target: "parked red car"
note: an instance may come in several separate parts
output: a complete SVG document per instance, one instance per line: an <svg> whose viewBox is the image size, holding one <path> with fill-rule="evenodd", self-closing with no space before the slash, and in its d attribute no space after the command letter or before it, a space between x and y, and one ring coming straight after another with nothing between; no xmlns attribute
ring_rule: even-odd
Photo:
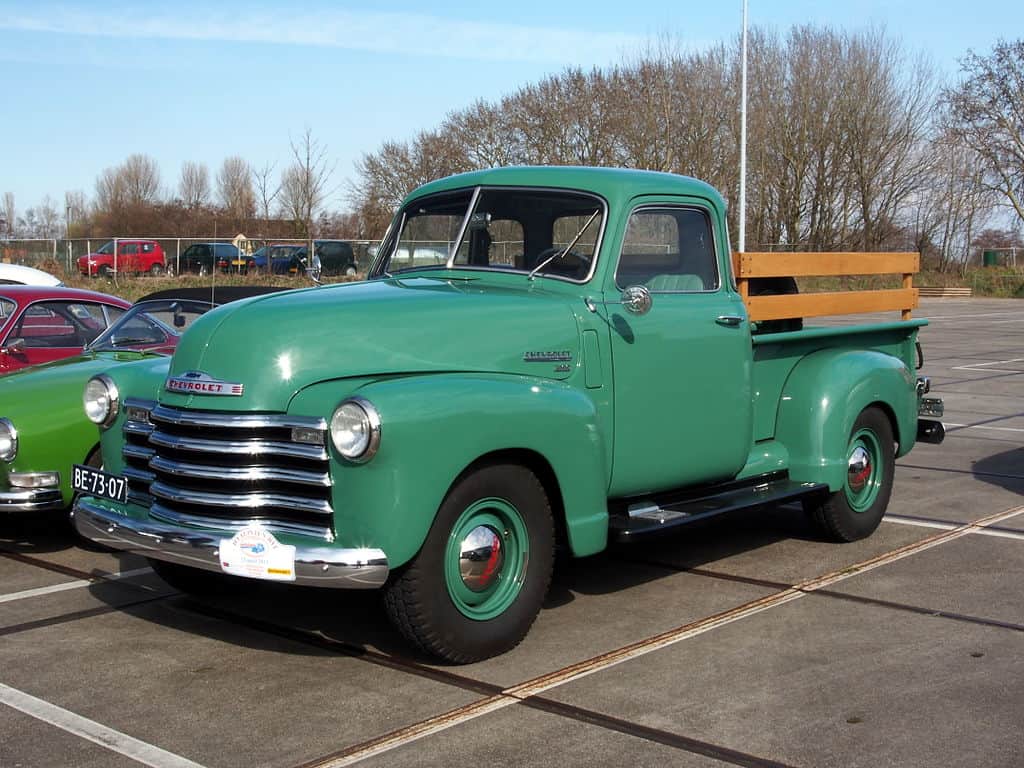
<svg viewBox="0 0 1024 768"><path fill-rule="evenodd" d="M97 292L61 287L0 286L0 376L22 368L76 355L128 309L132 305L125 300Z"/></svg>
<svg viewBox="0 0 1024 768"><path fill-rule="evenodd" d="M117 257L115 265L114 250L115 241L110 241L97 251L78 258L78 267L81 274L86 276L109 275L115 273L148 273L154 276L165 274L167 270L165 255L160 243L154 240L145 240L117 239Z"/></svg>

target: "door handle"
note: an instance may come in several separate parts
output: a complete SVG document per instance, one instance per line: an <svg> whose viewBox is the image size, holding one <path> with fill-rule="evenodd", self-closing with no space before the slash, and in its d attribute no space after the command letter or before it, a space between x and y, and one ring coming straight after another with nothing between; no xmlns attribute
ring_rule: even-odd
<svg viewBox="0 0 1024 768"><path fill-rule="evenodd" d="M731 315L723 315L716 318L715 322L721 326L732 327L737 327L743 322L743 318L741 316Z"/></svg>

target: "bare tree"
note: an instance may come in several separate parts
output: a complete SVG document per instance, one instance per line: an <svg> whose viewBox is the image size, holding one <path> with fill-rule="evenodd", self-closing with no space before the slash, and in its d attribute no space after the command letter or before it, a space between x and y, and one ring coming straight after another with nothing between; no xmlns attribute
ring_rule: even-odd
<svg viewBox="0 0 1024 768"><path fill-rule="evenodd" d="M256 207L250 167L247 161L237 155L225 159L217 176L217 183L219 199L227 214L239 223L254 216Z"/></svg>
<svg viewBox="0 0 1024 768"><path fill-rule="evenodd" d="M129 156L118 170L123 182L126 201L128 205L151 205L159 202L161 178L158 164L154 159L146 155L137 153Z"/></svg>
<svg viewBox="0 0 1024 768"><path fill-rule="evenodd" d="M313 222L329 191L328 186L335 167L328 163L326 146L317 141L312 135L311 129L307 127L298 141L291 141L291 148L294 161L281 175L280 196L281 207L301 229L303 235L308 236L313 235Z"/></svg>
<svg viewBox="0 0 1024 768"><path fill-rule="evenodd" d="M15 197L13 192L8 191L4 193L2 205L2 211L0 211L0 216L3 220L3 227L5 236L9 238L12 236L17 220L17 211L15 203Z"/></svg>
<svg viewBox="0 0 1024 768"><path fill-rule="evenodd" d="M210 196L210 183L209 172L205 164L187 161L182 166L178 187L179 195L184 205L190 209L197 209L208 203Z"/></svg>
<svg viewBox="0 0 1024 768"><path fill-rule="evenodd" d="M1002 195L1020 219L1024 221L1024 38L1014 41L997 43L989 55L983 57L971 51L960 63L964 79L958 86L946 90L944 96L951 109L954 129L959 137L976 152L983 163L986 186Z"/></svg>
<svg viewBox="0 0 1024 768"><path fill-rule="evenodd" d="M272 174L277 163L268 162L259 168L252 169L252 177L255 189L256 200L259 210L259 215L266 221L270 219L271 208L281 189L281 182L273 183Z"/></svg>

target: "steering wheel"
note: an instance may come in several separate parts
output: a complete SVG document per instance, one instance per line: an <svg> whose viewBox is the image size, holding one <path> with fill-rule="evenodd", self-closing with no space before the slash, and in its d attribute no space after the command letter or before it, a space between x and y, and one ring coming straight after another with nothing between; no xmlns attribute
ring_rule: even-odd
<svg viewBox="0 0 1024 768"><path fill-rule="evenodd" d="M565 275L577 275L583 278L589 271L592 260L591 256L575 250L562 253L563 249L556 247L552 247L543 250L537 255L536 263L540 264L554 255L554 259L540 271L543 272L553 271Z"/></svg>

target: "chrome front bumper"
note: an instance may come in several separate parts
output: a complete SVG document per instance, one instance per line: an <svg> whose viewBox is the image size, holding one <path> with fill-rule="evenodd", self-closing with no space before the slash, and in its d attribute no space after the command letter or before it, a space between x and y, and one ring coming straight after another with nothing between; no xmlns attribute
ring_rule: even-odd
<svg viewBox="0 0 1024 768"><path fill-rule="evenodd" d="M82 536L103 545L155 559L221 573L219 549L221 538L230 538L235 531L225 531L223 535L164 524L151 519L140 521L112 511L83 497L76 501L72 512L75 527ZM331 588L368 589L381 587L388 577L389 569L386 553L377 549L340 549L324 547L297 547L295 557L295 584Z"/></svg>
<svg viewBox="0 0 1024 768"><path fill-rule="evenodd" d="M65 504L60 488L23 488L13 489L8 486L0 491L0 512L26 512L59 510L63 508Z"/></svg>

